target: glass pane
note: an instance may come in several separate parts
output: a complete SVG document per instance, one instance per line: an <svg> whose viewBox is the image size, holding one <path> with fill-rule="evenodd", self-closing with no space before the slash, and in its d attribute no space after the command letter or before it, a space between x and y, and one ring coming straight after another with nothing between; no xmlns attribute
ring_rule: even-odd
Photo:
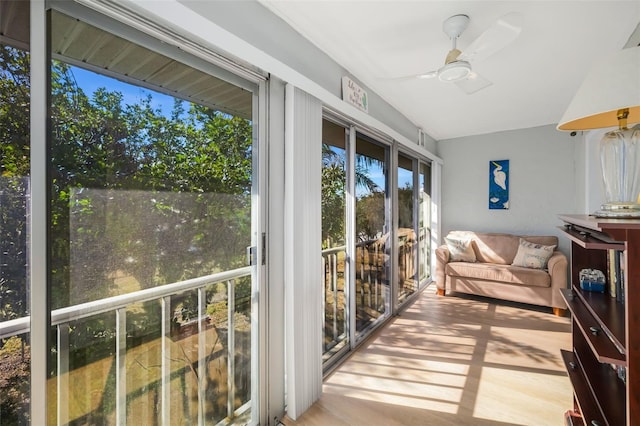
<svg viewBox="0 0 640 426"><path fill-rule="evenodd" d="M356 332L361 333L368 328L379 318L388 313L389 289L389 256L390 250L387 213L388 209L387 189L388 185L387 177L388 149L381 145L377 144L361 135L357 135L356 142L355 176L356 184L356 250L355 257L356 279L355 288L356 308Z"/></svg>
<svg viewBox="0 0 640 426"><path fill-rule="evenodd" d="M2 19L0 26L0 367L0 424L25 425L30 423L30 340L29 305L28 254L29 234L28 219L30 208L29 188L30 182L30 77L29 36L29 1L0 1L0 17L10 16L12 19Z"/></svg>
<svg viewBox="0 0 640 426"><path fill-rule="evenodd" d="M214 347L218 341L209 321L205 318L199 321L199 302L198 291L190 291L170 297L168 305L169 317L171 323L169 337L163 358L171 360L168 364L170 402L170 424L183 425L197 424L200 405L198 395L199 359L200 361L199 347L200 339L204 340L204 354L213 353Z"/></svg>
<svg viewBox="0 0 640 426"><path fill-rule="evenodd" d="M346 204L346 159L345 142L347 133L345 128L324 119L323 123L322 170L322 240L324 313L324 332L323 351L325 361L345 346L347 341L347 314L348 304L345 296L346 270L345 208Z"/></svg>
<svg viewBox="0 0 640 426"><path fill-rule="evenodd" d="M414 221L414 160L399 153L398 158L398 201L398 301L401 302L416 291L418 287L416 276L417 244Z"/></svg>
<svg viewBox="0 0 640 426"><path fill-rule="evenodd" d="M140 303L133 303L128 305L125 311L126 317L126 396L127 424L161 424L161 415L157 412L156 407L162 399L162 352L161 305L156 301Z"/></svg>
<svg viewBox="0 0 640 426"><path fill-rule="evenodd" d="M233 350L234 358L234 367L235 373L233 377L233 394L232 404L233 410L247 413L236 421L241 424L247 424L249 419L248 415L250 411L242 409L251 399L251 299L251 280L247 277L226 284L234 287L234 305L230 311L229 320L233 321L230 326L227 320L227 330L233 330L233 338L234 346ZM233 340L228 339L229 343Z"/></svg>
<svg viewBox="0 0 640 426"><path fill-rule="evenodd" d="M419 233L419 280L422 285L431 275L431 262L430 257L431 235L431 166L421 162L419 178L420 185L418 215L419 213L419 221L418 225Z"/></svg>
<svg viewBox="0 0 640 426"><path fill-rule="evenodd" d="M58 374L48 380L47 387L49 398L49 424L57 424L57 419L74 419L76 424L115 424L115 414L114 409L116 400L115 387L117 366L116 361L116 317L114 311L64 323L52 327L51 338L53 349L50 355L50 365L54 365Z"/></svg>
<svg viewBox="0 0 640 426"><path fill-rule="evenodd" d="M253 93L91 25L54 11L52 15L51 109L50 176L50 264L52 324L68 329L68 344L61 343L51 361L52 376L70 408L51 411L52 421L86 424L85 419L100 418L99 424L129 423L157 424L164 418L172 424L233 422L251 409L237 410L251 398L251 339L240 338L252 330L237 317L250 317L250 305L241 307L242 311L223 309L220 325L235 321L237 343L230 346L220 335L230 333L217 325L208 309L207 288L229 285L215 274L232 271L240 289L235 294L251 298L251 281L246 270L246 247L251 246L252 112ZM92 380L90 403L73 405L73 401L89 398L84 390L64 381L64 357L74 360L82 351L72 344L81 334L83 341L99 342L108 334L113 343L111 353L86 351L86 365L108 363L111 367ZM83 328L69 326L77 316L90 314L96 310L116 318L113 326L93 321ZM81 367L69 361L69 378ZM227 377L236 377L234 388L228 385ZM229 363L227 350L234 354L235 363ZM232 347L248 353L239 355ZM95 399L109 402L95 405Z"/></svg>

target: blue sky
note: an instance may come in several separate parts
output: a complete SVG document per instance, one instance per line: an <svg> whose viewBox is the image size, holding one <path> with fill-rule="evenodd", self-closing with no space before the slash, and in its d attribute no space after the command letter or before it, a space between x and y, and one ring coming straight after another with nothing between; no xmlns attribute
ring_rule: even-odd
<svg viewBox="0 0 640 426"><path fill-rule="evenodd" d="M367 174L372 181L378 185L380 189L385 189L385 176L382 167L374 164L367 167ZM407 170L400 168L398 170L398 178L399 188L403 188L407 186L407 183L411 187L413 184L413 180L412 171ZM358 187L356 189L356 196L360 197L369 193L369 192L366 188Z"/></svg>
<svg viewBox="0 0 640 426"><path fill-rule="evenodd" d="M404 169L402 168L398 168L398 178L399 188L404 188L408 186L413 188L413 171Z"/></svg>
<svg viewBox="0 0 640 426"><path fill-rule="evenodd" d="M123 82L116 79L92 72L72 65L71 69L79 87L80 87L90 99L94 92L101 87L105 87L111 91L117 91L123 94L123 100L125 104L138 104L141 100L145 99L148 93L152 95L152 107L155 109L159 108L165 116L169 116L173 108L174 98L165 94Z"/></svg>

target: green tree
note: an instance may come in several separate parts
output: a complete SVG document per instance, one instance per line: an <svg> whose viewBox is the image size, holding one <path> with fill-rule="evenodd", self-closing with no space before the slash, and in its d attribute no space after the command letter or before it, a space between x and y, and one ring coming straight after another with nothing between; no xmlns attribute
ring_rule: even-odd
<svg viewBox="0 0 640 426"><path fill-rule="evenodd" d="M0 323L27 315L27 223L29 180L29 118L30 114L29 93L29 56L27 52L0 44ZM0 340L0 394L0 416L2 423L21 425L29 423L29 379L30 357L29 348L21 338L14 337L6 340Z"/></svg>
<svg viewBox="0 0 640 426"><path fill-rule="evenodd" d="M322 228L323 248L329 248L328 242L333 245L340 245L345 244L345 208L346 186L346 160L344 150L338 150L327 144L322 145ZM355 171L355 186L372 194L382 191L379 187L370 177L369 167L374 165L382 167L382 163L370 157L360 155L356 157ZM364 215L358 214L361 223L371 215L360 211ZM361 225L358 232L366 227Z"/></svg>
<svg viewBox="0 0 640 426"><path fill-rule="evenodd" d="M27 52L0 44L0 322L26 315L27 306L26 279L27 255L27 218L29 159L29 116L30 112L29 95L29 56Z"/></svg>
<svg viewBox="0 0 640 426"><path fill-rule="evenodd" d="M369 194L358 199L356 203L356 235L359 241L366 241L381 237L384 229L385 221L385 194L381 191L377 191Z"/></svg>
<svg viewBox="0 0 640 426"><path fill-rule="evenodd" d="M323 144L322 149L322 174L321 178L322 190L322 233L323 249L329 248L335 246L345 244L345 199L346 177L344 151L341 153L336 152L327 144Z"/></svg>
<svg viewBox="0 0 640 426"><path fill-rule="evenodd" d="M0 44L0 175L7 177L29 176L29 136L30 108L29 95L30 91L29 68L29 56L28 52Z"/></svg>

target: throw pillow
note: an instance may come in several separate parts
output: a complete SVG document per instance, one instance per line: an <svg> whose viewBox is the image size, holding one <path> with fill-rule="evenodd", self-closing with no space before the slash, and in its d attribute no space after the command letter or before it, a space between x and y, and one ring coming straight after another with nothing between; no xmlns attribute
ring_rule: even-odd
<svg viewBox="0 0 640 426"><path fill-rule="evenodd" d="M513 261L512 265L517 266L535 269L545 269L548 261L556 247L555 245L547 246L530 242L521 238L519 244L519 248Z"/></svg>
<svg viewBox="0 0 640 426"><path fill-rule="evenodd" d="M467 262L476 262L476 256L471 243L471 239L462 239L449 237L445 237L445 242L448 248L450 255L450 261Z"/></svg>

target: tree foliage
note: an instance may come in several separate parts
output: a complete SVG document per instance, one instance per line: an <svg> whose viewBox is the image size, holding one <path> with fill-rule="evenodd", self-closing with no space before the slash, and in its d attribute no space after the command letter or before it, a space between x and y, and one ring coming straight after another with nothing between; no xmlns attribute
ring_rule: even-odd
<svg viewBox="0 0 640 426"><path fill-rule="evenodd" d="M137 104L125 103L122 93L99 87L89 98L75 83L72 67L55 61L52 73L52 145L51 152L52 234L51 257L53 288L58 289L52 296L54 307L84 302L83 297L105 297L121 291L113 278L116 274L133 276L142 289L239 266L250 235L251 151L251 121L176 99L170 116L154 107L151 93Z"/></svg>
<svg viewBox="0 0 640 426"><path fill-rule="evenodd" d="M344 150L341 154L334 150L327 144L323 144L322 149L322 174L321 178L322 190L322 240L324 249L345 244L345 202L346 174Z"/></svg>
<svg viewBox="0 0 640 426"><path fill-rule="evenodd" d="M323 249L345 244L345 226L346 174L346 158L344 150L333 147L327 143L322 146L322 227ZM379 237L384 225L384 192L370 176L370 167L378 167L382 169L384 163L371 157L363 155L357 155L354 174L356 188L364 190L365 194L358 197L356 205L356 234L361 241Z"/></svg>
<svg viewBox="0 0 640 426"><path fill-rule="evenodd" d="M24 316L27 308L26 293L27 235L26 229L28 194L29 155L29 79L27 71L29 66L29 56L26 52L1 46L0 51L0 224L0 322Z"/></svg>

